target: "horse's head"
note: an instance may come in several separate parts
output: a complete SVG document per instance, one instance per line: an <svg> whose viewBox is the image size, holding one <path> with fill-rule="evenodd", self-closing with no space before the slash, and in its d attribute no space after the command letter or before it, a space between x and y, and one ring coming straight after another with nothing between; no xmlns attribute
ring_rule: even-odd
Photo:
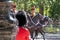
<svg viewBox="0 0 60 40"><path fill-rule="evenodd" d="M49 25L53 23L52 19L46 16L43 18L43 22L47 25Z"/></svg>
<svg viewBox="0 0 60 40"><path fill-rule="evenodd" d="M44 17L43 19L44 23L45 21L49 21L49 18L48 17Z"/></svg>

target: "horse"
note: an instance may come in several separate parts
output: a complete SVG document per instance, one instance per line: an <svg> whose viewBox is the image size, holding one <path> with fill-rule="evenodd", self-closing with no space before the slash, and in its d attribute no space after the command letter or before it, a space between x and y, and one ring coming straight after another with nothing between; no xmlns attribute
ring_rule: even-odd
<svg viewBox="0 0 60 40"><path fill-rule="evenodd" d="M43 36L43 38L45 40L44 34L46 33L43 31L44 28L49 23L49 18L48 17L44 17L41 14L38 14L32 20L30 16L28 16L29 19L28 19L28 27L27 27L30 30L30 33L31 33L31 38L33 38L33 40L34 40L35 37L37 37L38 33L41 33L42 36ZM36 21L37 21L37 24L36 24ZM33 34L35 33L35 36ZM38 20L38 21L37 20Z"/></svg>

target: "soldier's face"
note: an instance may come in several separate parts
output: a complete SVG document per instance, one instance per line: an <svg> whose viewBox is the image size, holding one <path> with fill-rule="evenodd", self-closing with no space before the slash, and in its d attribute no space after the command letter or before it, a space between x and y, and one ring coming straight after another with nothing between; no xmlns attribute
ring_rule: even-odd
<svg viewBox="0 0 60 40"><path fill-rule="evenodd" d="M35 13L35 9L34 9L30 11L32 12L30 13Z"/></svg>
<svg viewBox="0 0 60 40"><path fill-rule="evenodd" d="M31 13L35 13L35 7L34 5L31 9Z"/></svg>
<svg viewBox="0 0 60 40"><path fill-rule="evenodd" d="M14 11L16 10L16 6L12 6L11 9L11 11L15 12Z"/></svg>

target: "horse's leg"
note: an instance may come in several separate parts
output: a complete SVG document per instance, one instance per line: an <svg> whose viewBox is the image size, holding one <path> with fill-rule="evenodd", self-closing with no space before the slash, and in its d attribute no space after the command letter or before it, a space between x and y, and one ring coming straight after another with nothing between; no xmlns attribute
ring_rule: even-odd
<svg viewBox="0 0 60 40"><path fill-rule="evenodd" d="M30 33L32 40L34 40L33 36L33 32L31 30Z"/></svg>
<svg viewBox="0 0 60 40"><path fill-rule="evenodd" d="M31 38L33 38L33 32L29 33L31 34Z"/></svg>
<svg viewBox="0 0 60 40"><path fill-rule="evenodd" d="M33 31L30 27L29 31L30 31L31 38L33 38Z"/></svg>
<svg viewBox="0 0 60 40"><path fill-rule="evenodd" d="M45 33L42 31L40 31L41 35L42 35L44 40L45 40L45 35L44 37Z"/></svg>
<svg viewBox="0 0 60 40"><path fill-rule="evenodd" d="M38 34L38 30L36 28L33 32L33 40L36 38L37 38Z"/></svg>
<svg viewBox="0 0 60 40"><path fill-rule="evenodd" d="M44 40L45 40L45 35L44 37L45 33L43 30L43 27L39 27L41 28L38 28L39 33L42 35Z"/></svg>
<svg viewBox="0 0 60 40"><path fill-rule="evenodd" d="M29 29L32 40L34 40L34 32L35 28L34 30L33 27Z"/></svg>
<svg viewBox="0 0 60 40"><path fill-rule="evenodd" d="M43 34L45 34L45 33L42 29Z"/></svg>
<svg viewBox="0 0 60 40"><path fill-rule="evenodd" d="M33 38L37 38L38 34L38 30L36 28L35 33L35 37Z"/></svg>

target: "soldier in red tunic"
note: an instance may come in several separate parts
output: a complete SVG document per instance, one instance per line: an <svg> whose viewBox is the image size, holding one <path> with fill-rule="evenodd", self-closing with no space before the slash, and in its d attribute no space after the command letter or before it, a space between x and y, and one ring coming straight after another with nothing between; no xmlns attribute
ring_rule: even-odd
<svg viewBox="0 0 60 40"><path fill-rule="evenodd" d="M27 21L26 20L25 12L21 11L19 11L16 15L17 21L18 19L19 25L18 23L19 28L18 32L16 36L16 40L30 40L30 33L28 29L23 26L25 25Z"/></svg>

